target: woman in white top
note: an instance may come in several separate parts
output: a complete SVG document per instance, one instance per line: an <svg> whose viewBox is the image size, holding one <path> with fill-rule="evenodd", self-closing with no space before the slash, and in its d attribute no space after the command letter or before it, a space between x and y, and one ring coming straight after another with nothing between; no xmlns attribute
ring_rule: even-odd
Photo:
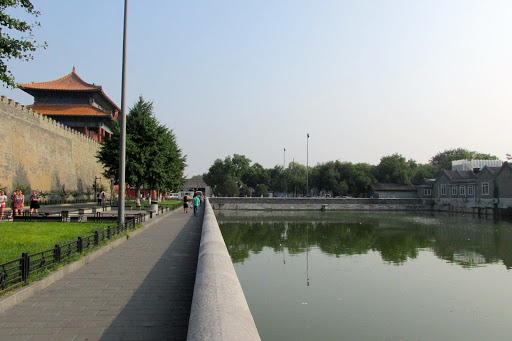
<svg viewBox="0 0 512 341"><path fill-rule="evenodd" d="M0 221L3 217L3 213L7 202L7 196L6 196L4 191L2 190L0 190Z"/></svg>

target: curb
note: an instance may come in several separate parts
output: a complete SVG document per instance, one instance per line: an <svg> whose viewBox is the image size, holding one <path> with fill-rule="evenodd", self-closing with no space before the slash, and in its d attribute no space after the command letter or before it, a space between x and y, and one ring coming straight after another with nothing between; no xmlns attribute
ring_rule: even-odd
<svg viewBox="0 0 512 341"><path fill-rule="evenodd" d="M110 251L116 247L122 244L131 238L143 232L159 221L179 210L177 209L158 216L151 221L144 224L142 228L130 232L127 237L121 237L72 263L69 264L60 269L53 272L48 276L28 285L24 286L16 291L0 299L0 314L6 311L10 308L39 292L60 279L85 265L95 259Z"/></svg>

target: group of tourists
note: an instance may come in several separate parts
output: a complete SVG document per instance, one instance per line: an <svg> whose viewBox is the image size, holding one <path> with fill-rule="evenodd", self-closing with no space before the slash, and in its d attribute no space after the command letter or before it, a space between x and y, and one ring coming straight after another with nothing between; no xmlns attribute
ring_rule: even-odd
<svg viewBox="0 0 512 341"><path fill-rule="evenodd" d="M194 193L194 197L192 198L186 193L183 197L183 201L184 213L188 213L188 210L190 201L192 201L194 216L198 215L199 206L201 206L204 200L203 194L199 192L195 192L197 193Z"/></svg>
<svg viewBox="0 0 512 341"><path fill-rule="evenodd" d="M18 189L14 190L10 198L10 206L13 212L13 216L22 215L24 210L25 197L22 190ZM30 198L30 213L38 213L40 206L40 197L34 189ZM9 199L6 195L4 190L0 190L0 219L4 219L4 213L5 209L8 205Z"/></svg>

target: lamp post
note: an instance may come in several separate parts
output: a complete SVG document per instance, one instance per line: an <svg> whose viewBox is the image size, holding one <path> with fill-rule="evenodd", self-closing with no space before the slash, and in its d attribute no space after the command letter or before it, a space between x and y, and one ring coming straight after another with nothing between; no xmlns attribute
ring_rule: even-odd
<svg viewBox="0 0 512 341"><path fill-rule="evenodd" d="M306 196L309 196L309 186L308 169L308 157L309 149L308 145L309 141L309 133L307 133L307 154L306 171L306 178L307 182L306 187Z"/></svg>
<svg viewBox="0 0 512 341"><path fill-rule="evenodd" d="M125 172L126 150L126 69L127 35L128 4L128 0L125 0L124 5L124 15L123 38L122 76L122 83L121 106L121 112L119 116L120 120L120 137L119 160L119 190L118 213L118 224L121 225L125 223L125 215L124 211L125 205Z"/></svg>
<svg viewBox="0 0 512 341"><path fill-rule="evenodd" d="M116 178L112 175L109 177L110 181L110 206L112 206L113 202L113 183L115 179Z"/></svg>
<svg viewBox="0 0 512 341"><path fill-rule="evenodd" d="M94 199L96 203L97 201L98 193L98 189L97 180L101 180L101 178L96 176L95 175L94 184Z"/></svg>

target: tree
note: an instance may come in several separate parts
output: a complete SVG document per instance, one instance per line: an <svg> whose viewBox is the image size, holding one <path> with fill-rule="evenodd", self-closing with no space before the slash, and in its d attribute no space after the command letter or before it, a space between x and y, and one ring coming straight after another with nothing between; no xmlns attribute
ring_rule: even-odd
<svg viewBox="0 0 512 341"><path fill-rule="evenodd" d="M444 169L451 170L451 162L453 161L466 159L467 160L471 160L475 159L482 160L500 160L497 156L489 154L480 153L475 151L471 151L463 148L456 148L443 151L438 153L430 159L429 163L437 168L438 172Z"/></svg>
<svg viewBox="0 0 512 341"><path fill-rule="evenodd" d="M166 127L159 124L153 114L153 103L145 101L141 95L138 100L130 110L127 116L126 149L126 158L125 173L126 183L135 188L138 204L140 196L140 187L145 186L156 190L175 189L183 182L183 173L186 158L182 155L172 131ZM119 179L118 175L119 159L119 149L120 131L118 122L114 120L112 138L102 144L97 155L98 160L105 166L104 174L106 178L113 175L118 185Z"/></svg>
<svg viewBox="0 0 512 341"><path fill-rule="evenodd" d="M234 157L228 156L223 160L219 159L215 160L213 165L209 169L208 173L204 174L204 180L212 189L215 194L226 195L221 193L226 191L226 179L229 177L236 183L238 187L244 183L242 179L247 177L247 173L251 171L250 164L251 160L243 155L235 154L232 156ZM233 194L233 191L229 192Z"/></svg>
<svg viewBox="0 0 512 341"><path fill-rule="evenodd" d="M239 192L239 196L242 197L247 197L251 196L251 193L248 186L246 184L242 184L242 186L240 186Z"/></svg>
<svg viewBox="0 0 512 341"><path fill-rule="evenodd" d="M235 179L229 176L219 185L218 186L218 193L223 196L234 197L240 196L239 195L239 188Z"/></svg>
<svg viewBox="0 0 512 341"><path fill-rule="evenodd" d="M259 184L257 185L256 186L255 193L254 193L256 197L268 197L269 195L267 186L264 184Z"/></svg>
<svg viewBox="0 0 512 341"><path fill-rule="evenodd" d="M286 190L286 180L284 170L282 166L277 165L272 168L266 170L268 178L268 186L274 191L281 192L285 192Z"/></svg>
<svg viewBox="0 0 512 341"><path fill-rule="evenodd" d="M255 163L247 169L246 169L241 179L243 183L250 187L254 189L258 184L263 184L268 185L270 181L270 178L267 172L263 167L263 166L258 163Z"/></svg>
<svg viewBox="0 0 512 341"><path fill-rule="evenodd" d="M413 184L418 184L425 178L429 179L436 178L439 172L436 167L430 164L418 164L414 171L412 181Z"/></svg>
<svg viewBox="0 0 512 341"><path fill-rule="evenodd" d="M246 157L247 156L236 154L235 153L231 159L231 160L230 164L233 175L236 180L241 180L245 173L249 171L251 160Z"/></svg>
<svg viewBox="0 0 512 341"><path fill-rule="evenodd" d="M205 175L204 180L212 189L213 193L217 195L221 193L219 192L220 186L224 183L226 175L230 175L227 173L227 167L221 159L216 159Z"/></svg>
<svg viewBox="0 0 512 341"><path fill-rule="evenodd" d="M337 168L339 161L334 162L330 160L330 162L319 164L311 169L311 177L312 187L315 187L319 190L329 191L333 191L335 195L339 195L335 189L340 182L340 175Z"/></svg>
<svg viewBox="0 0 512 341"><path fill-rule="evenodd" d="M46 41L41 46L35 41L32 32L36 27L40 27L40 23L36 21L29 23L20 19L15 18L7 13L8 9L19 7L31 16L37 18L41 13L35 10L33 5L30 0L0 0L0 81L6 86L12 88L16 87L15 79L13 74L7 67L7 62L13 59L28 61L33 59L32 51L34 52L39 48L46 48Z"/></svg>
<svg viewBox="0 0 512 341"><path fill-rule="evenodd" d="M291 162L288 168L284 171L286 187L287 187L287 192L292 192L296 197L298 192L304 195L306 188L306 166L300 164L296 162Z"/></svg>
<svg viewBox="0 0 512 341"><path fill-rule="evenodd" d="M341 182L336 183L333 188L333 191L334 195L344 195L348 193L349 188L346 182L345 181L341 181Z"/></svg>
<svg viewBox="0 0 512 341"><path fill-rule="evenodd" d="M415 162L410 159L408 163L403 155L397 154L382 157L380 162L376 169L376 176L378 181L388 183L407 184L411 184L412 180L412 169L415 165Z"/></svg>

